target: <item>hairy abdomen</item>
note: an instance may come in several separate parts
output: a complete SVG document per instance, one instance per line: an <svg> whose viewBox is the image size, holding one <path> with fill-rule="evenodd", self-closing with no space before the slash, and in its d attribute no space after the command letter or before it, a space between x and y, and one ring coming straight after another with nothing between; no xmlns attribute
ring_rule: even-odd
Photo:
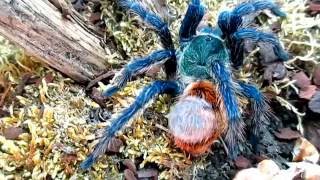
<svg viewBox="0 0 320 180"><path fill-rule="evenodd" d="M203 153L207 151L215 140L217 140L225 131L227 127L227 122L226 115L221 97L216 87L210 81L199 81L190 84L185 90L183 95L172 109L169 115L169 127L174 138L174 141L177 146L183 150L194 155Z"/></svg>

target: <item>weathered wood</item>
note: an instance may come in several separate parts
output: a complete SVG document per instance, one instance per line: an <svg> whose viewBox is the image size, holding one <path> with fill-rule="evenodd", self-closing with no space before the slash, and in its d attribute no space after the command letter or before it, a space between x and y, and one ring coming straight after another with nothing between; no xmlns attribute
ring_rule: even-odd
<svg viewBox="0 0 320 180"><path fill-rule="evenodd" d="M83 22L70 14L66 19L66 14L62 13L52 4L47 0L0 0L0 34L25 49L28 55L34 56L54 68L58 70L80 83L83 83L93 79L95 75L100 73L104 70L106 70L105 55L105 50L100 46L101 38L91 31L90 31L85 22Z"/></svg>

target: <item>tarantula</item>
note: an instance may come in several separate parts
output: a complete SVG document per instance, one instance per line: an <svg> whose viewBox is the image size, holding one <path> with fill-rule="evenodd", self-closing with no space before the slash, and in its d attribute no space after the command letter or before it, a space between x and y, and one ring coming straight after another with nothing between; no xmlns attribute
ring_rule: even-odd
<svg viewBox="0 0 320 180"><path fill-rule="evenodd" d="M179 97L178 101L171 110L168 117L170 130L173 136L175 144L183 150L191 154L201 154L209 149L214 140L224 135L229 151L229 157L236 157L238 152L236 144L244 141L244 123L240 111L238 95L248 98L251 102L252 118L249 128L256 139L259 139L259 130L263 127L263 123L271 117L269 106L261 92L254 86L234 79L231 72L232 68L241 66L244 58L244 48L243 44L245 40L268 43L273 46L273 51L280 61L288 60L288 55L284 50L276 37L271 34L261 32L244 24L246 16L268 8L274 14L281 17L286 15L272 1L261 0L246 2L239 5L233 10L220 13L217 27L208 26L198 29L199 24L205 13L205 9L199 0L191 0L179 32L179 48L175 50L173 41L167 24L159 17L143 8L140 3L130 0L121 0L120 5L125 9L130 10L139 16L148 24L153 27L159 36L164 49L154 52L148 56L130 61L113 79L102 94L109 97L125 86L132 76L146 70L156 63L163 63L168 80L157 80L143 89L131 106L126 109L112 122L111 126L106 128L102 137L92 153L81 163L81 168L85 169L90 168L100 155L104 153L111 138L141 109L152 99L156 98L158 94L167 93Z"/></svg>

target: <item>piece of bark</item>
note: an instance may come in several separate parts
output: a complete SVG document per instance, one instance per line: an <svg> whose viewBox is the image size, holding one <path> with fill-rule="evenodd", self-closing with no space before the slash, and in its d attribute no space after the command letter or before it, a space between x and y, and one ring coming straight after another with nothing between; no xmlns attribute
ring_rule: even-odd
<svg viewBox="0 0 320 180"><path fill-rule="evenodd" d="M71 14L67 15L68 19L64 18L63 14L52 4L48 1L30 0L2 0L0 3L0 34L10 40L24 49L28 55L33 56L70 77L80 83L85 83L94 78L96 74L106 70L106 66L104 58L105 54L105 50L100 45L103 39L85 22L81 18L74 9L71 8Z"/></svg>

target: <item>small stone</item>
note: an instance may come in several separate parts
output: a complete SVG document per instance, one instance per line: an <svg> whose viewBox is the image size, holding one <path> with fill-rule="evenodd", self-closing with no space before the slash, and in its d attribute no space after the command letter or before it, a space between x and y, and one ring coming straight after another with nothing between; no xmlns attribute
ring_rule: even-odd
<svg viewBox="0 0 320 180"><path fill-rule="evenodd" d="M276 132L275 135L278 139L287 140L291 140L296 139L302 136L301 135L298 131L295 131L289 128L281 128L283 129L279 129L279 132Z"/></svg>
<svg viewBox="0 0 320 180"><path fill-rule="evenodd" d="M315 146L306 139L302 137L300 137L296 142L292 153L293 155L293 161L296 162L305 161L314 163L314 164L318 162L319 160L320 155Z"/></svg>
<svg viewBox="0 0 320 180"><path fill-rule="evenodd" d="M158 171L155 169L144 169L140 170L137 172L139 180L141 178L149 178L155 180L159 179L158 178Z"/></svg>
<svg viewBox="0 0 320 180"><path fill-rule="evenodd" d="M9 140L14 140L18 139L19 135L25 132L24 131L22 128L18 127L8 127L10 128L5 128L3 132L4 137Z"/></svg>
<svg viewBox="0 0 320 180"><path fill-rule="evenodd" d="M252 166L251 161L244 157L244 156L240 156L236 158L235 163L235 164L238 169L243 169L248 168Z"/></svg>
<svg viewBox="0 0 320 180"><path fill-rule="evenodd" d="M273 176L277 174L280 170L279 166L273 161L269 159L268 159L261 161L257 166L257 167L262 174L269 176Z"/></svg>
<svg viewBox="0 0 320 180"><path fill-rule="evenodd" d="M239 171L236 175L233 180L246 180L263 179L267 179L267 177L265 177L265 175L260 172L257 168L250 168L248 169L244 169Z"/></svg>

